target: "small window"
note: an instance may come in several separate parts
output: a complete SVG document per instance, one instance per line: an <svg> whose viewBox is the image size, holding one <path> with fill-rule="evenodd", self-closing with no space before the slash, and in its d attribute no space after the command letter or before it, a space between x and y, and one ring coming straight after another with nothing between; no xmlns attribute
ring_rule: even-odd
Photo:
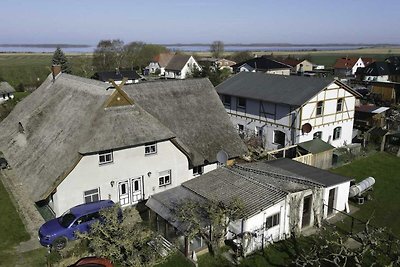
<svg viewBox="0 0 400 267"><path fill-rule="evenodd" d="M263 128L258 126L256 126L255 129L255 134L256 136L260 136L260 138L263 134Z"/></svg>
<svg viewBox="0 0 400 267"><path fill-rule="evenodd" d="M89 203L99 201L100 199L99 188L95 189L89 190L88 191L84 191L84 199L85 203Z"/></svg>
<svg viewBox="0 0 400 267"><path fill-rule="evenodd" d="M110 163L114 162L113 161L113 155L112 151L105 151L100 153L99 154L99 163L100 165Z"/></svg>
<svg viewBox="0 0 400 267"><path fill-rule="evenodd" d="M313 139L318 139L316 138L321 139L322 139L322 131L317 131L319 132L315 132L313 135Z"/></svg>
<svg viewBox="0 0 400 267"><path fill-rule="evenodd" d="M336 127L335 129L334 127L333 136L333 140L336 140L340 138L341 136L341 127Z"/></svg>
<svg viewBox="0 0 400 267"><path fill-rule="evenodd" d="M273 143L281 145L283 148L285 145L285 133L281 131L277 130L274 131Z"/></svg>
<svg viewBox="0 0 400 267"><path fill-rule="evenodd" d="M167 170L169 171L164 171L159 173L159 186L163 186L171 184L171 170Z"/></svg>
<svg viewBox="0 0 400 267"><path fill-rule="evenodd" d="M145 145L145 155L156 154L157 152L157 144L155 143L149 143Z"/></svg>
<svg viewBox="0 0 400 267"><path fill-rule="evenodd" d="M246 99L244 98L238 97L237 100L237 107L242 108L246 108Z"/></svg>
<svg viewBox="0 0 400 267"><path fill-rule="evenodd" d="M243 133L244 131L244 125L240 124L237 124L237 128L239 133Z"/></svg>
<svg viewBox="0 0 400 267"><path fill-rule="evenodd" d="M323 101L321 101L317 103L316 114L316 116L321 116L323 113Z"/></svg>
<svg viewBox="0 0 400 267"><path fill-rule="evenodd" d="M193 169L193 175L199 175L203 174L204 170L204 166L194 166Z"/></svg>
<svg viewBox="0 0 400 267"><path fill-rule="evenodd" d="M341 98L337 100L337 106L336 111L338 112L342 111L343 105L343 98Z"/></svg>
<svg viewBox="0 0 400 267"><path fill-rule="evenodd" d="M223 95L221 96L223 104L226 106L230 106L231 104L231 96L227 95Z"/></svg>
<svg viewBox="0 0 400 267"><path fill-rule="evenodd" d="M266 228L268 229L273 227L279 225L280 221L280 214L278 213L276 214L275 214L271 216L267 217L266 222Z"/></svg>

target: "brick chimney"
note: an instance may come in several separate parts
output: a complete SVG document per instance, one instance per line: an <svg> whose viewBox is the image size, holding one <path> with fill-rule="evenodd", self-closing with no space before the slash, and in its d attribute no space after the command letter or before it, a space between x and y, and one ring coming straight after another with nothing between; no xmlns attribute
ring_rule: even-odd
<svg viewBox="0 0 400 267"><path fill-rule="evenodd" d="M52 65L51 69L53 77L53 80L55 80L57 76L61 73L61 65Z"/></svg>

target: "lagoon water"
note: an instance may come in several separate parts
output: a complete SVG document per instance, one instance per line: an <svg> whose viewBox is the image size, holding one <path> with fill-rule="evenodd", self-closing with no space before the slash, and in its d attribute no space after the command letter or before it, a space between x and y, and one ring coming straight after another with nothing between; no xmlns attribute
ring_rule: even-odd
<svg viewBox="0 0 400 267"><path fill-rule="evenodd" d="M364 48L368 46L343 46L339 45L335 46L301 46L297 45L289 46L245 46L225 45L225 51L264 51L268 52L279 51L296 51L335 50L344 50ZM16 46L0 46L0 53L10 52L17 53L53 53L56 47ZM167 45L166 47L173 51L201 52L209 51L209 46L203 45L205 46L188 45L178 46L180 45L169 46ZM90 46L88 47L70 47L62 48L65 53L91 53L95 50L96 46Z"/></svg>

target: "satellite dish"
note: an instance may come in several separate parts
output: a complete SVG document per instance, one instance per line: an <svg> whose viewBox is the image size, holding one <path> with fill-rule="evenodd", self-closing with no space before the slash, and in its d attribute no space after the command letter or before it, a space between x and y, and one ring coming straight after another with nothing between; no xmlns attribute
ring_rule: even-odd
<svg viewBox="0 0 400 267"><path fill-rule="evenodd" d="M312 128L311 124L309 123L305 123L304 125L303 123L302 129L301 127L303 133L307 133L311 132Z"/></svg>
<svg viewBox="0 0 400 267"><path fill-rule="evenodd" d="M228 155L224 150L220 150L217 154L217 161L221 164L226 165L226 164L228 160Z"/></svg>

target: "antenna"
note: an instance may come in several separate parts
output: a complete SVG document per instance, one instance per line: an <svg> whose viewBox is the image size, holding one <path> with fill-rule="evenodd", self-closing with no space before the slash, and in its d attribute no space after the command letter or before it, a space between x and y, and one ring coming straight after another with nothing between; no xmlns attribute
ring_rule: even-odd
<svg viewBox="0 0 400 267"><path fill-rule="evenodd" d="M220 164L225 165L226 165L226 164L228 160L228 155L224 150L220 150L217 154L217 160Z"/></svg>

